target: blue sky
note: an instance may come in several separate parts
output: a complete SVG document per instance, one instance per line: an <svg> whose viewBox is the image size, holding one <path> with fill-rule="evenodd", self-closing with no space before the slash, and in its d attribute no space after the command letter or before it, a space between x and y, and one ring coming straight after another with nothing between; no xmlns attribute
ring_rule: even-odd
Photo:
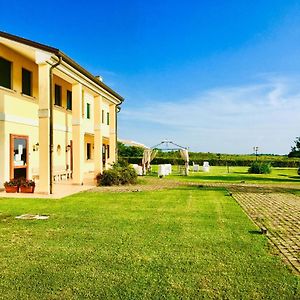
<svg viewBox="0 0 300 300"><path fill-rule="evenodd" d="M126 101L119 116L119 134L121 138L135 140L152 146L167 138L179 144L189 146L191 150L228 153L250 153L253 146L258 146L263 153L288 153L295 137L300 135L300 2L290 0L216 1L141 1L87 1L70 4L66 1L31 1L26 3L26 9L17 1L0 3L1 14L0 30L8 32L59 48L95 75L102 75L106 83L125 97Z"/></svg>

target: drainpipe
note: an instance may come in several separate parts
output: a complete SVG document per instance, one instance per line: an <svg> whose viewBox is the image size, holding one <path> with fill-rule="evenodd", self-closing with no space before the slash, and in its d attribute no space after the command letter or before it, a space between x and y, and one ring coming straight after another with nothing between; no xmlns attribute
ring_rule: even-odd
<svg viewBox="0 0 300 300"><path fill-rule="evenodd" d="M52 194L53 176L53 85L52 81L53 75L53 69L59 65L60 65L62 61L62 57L60 55L59 57L59 61L50 67L49 77L50 77L50 122L49 134L50 146L50 150L49 148L50 154L49 162L50 166L50 179L49 183L50 187L50 194Z"/></svg>
<svg viewBox="0 0 300 300"><path fill-rule="evenodd" d="M115 106L115 129L116 135L115 139L116 139L115 143L116 147L115 149L116 153L116 162L118 162L118 142L117 137L118 129L117 114L118 113L119 113L121 109L120 105L122 104L119 104Z"/></svg>

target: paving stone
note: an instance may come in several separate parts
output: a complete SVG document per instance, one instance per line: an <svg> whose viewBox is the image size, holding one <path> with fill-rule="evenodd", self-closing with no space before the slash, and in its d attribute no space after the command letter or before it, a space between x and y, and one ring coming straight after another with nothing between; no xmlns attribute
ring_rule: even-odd
<svg viewBox="0 0 300 300"><path fill-rule="evenodd" d="M268 237L273 244L279 249L286 260L300 273L300 197L285 191L283 187L273 189L269 188L264 192L263 187L258 190L257 188L249 186L235 186L233 185L227 188L233 195L235 199L259 227L265 227L268 231Z"/></svg>

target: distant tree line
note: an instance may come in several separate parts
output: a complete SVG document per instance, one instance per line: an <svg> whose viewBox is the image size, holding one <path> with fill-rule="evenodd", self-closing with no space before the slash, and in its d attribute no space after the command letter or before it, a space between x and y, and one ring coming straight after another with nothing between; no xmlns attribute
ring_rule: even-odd
<svg viewBox="0 0 300 300"><path fill-rule="evenodd" d="M194 163L202 165L204 161L209 161L210 165L215 166L250 166L256 159L255 154L225 154L221 153L199 152L189 152L190 164ZM295 145L289 155L263 154L258 154L258 160L269 164L275 167L299 167L300 159L300 137L297 137L295 141ZM130 163L141 164L144 148L133 146L128 146L118 142L118 153L120 158ZM155 158L152 162L152 164L165 164L169 163L173 165L182 165L183 161L178 151L161 151L159 149Z"/></svg>
<svg viewBox="0 0 300 300"><path fill-rule="evenodd" d="M118 142L118 155L121 157L142 157L144 149L142 147L132 146L128 146L120 142Z"/></svg>

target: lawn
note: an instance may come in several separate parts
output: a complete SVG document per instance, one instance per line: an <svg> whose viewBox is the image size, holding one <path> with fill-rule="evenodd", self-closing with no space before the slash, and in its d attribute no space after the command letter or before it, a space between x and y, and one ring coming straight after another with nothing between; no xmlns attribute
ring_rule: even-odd
<svg viewBox="0 0 300 300"><path fill-rule="evenodd" d="M227 168L223 166L212 166L210 168L210 172L203 172L200 166L201 171L197 172L190 172L189 177L174 175L165 177L167 178L178 179L186 181L197 181L199 180L207 182L218 182L237 183L242 181L246 183L258 183L289 184L300 183L300 177L297 173L297 168L272 168L272 172L269 174L249 174L247 171L249 167L230 167L228 172ZM177 166L174 166L173 169L176 175ZM153 169L156 170L156 165Z"/></svg>
<svg viewBox="0 0 300 300"><path fill-rule="evenodd" d="M280 258L272 254L265 236L257 234L257 229L234 200L224 189L210 190L190 187L150 192L122 193L81 193L61 200L29 199L0 199L0 252L0 295L5 299L193 299L300 299L299 276L293 275L288 267L283 264ZM17 220L13 217L26 213L50 214L49 220Z"/></svg>

